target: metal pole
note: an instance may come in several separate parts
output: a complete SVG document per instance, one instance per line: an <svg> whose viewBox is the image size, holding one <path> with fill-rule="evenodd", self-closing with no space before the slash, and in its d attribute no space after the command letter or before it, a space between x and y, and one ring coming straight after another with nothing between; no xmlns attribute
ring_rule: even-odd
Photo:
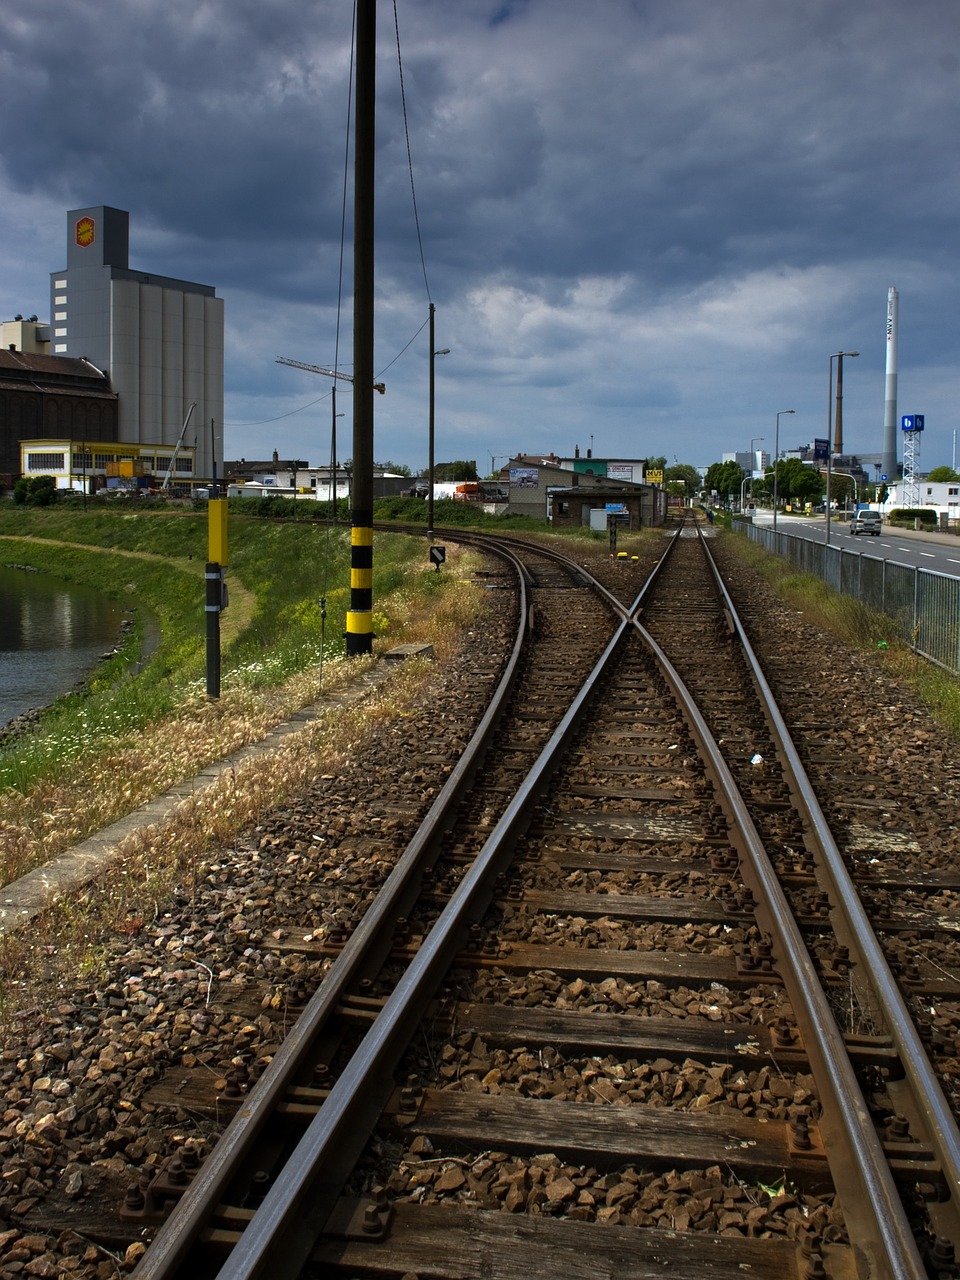
<svg viewBox="0 0 960 1280"><path fill-rule="evenodd" d="M336 491L337 479L337 468L336 457L337 453L336 436L336 421L337 417L336 400L336 386L334 382L331 389L332 415L331 441L332 469L330 479L330 493L333 524L335 524L337 515L336 508L337 495Z"/></svg>
<svg viewBox="0 0 960 1280"><path fill-rule="evenodd" d="M833 407L833 360L837 357L833 353L829 360L828 415L828 433L827 438L828 448L825 495L825 544L829 546L830 536L830 492L831 462L833 447L833 423L832 419ZM823 570L826 574L826 564Z"/></svg>
<svg viewBox="0 0 960 1280"><path fill-rule="evenodd" d="M357 0L357 64L355 119L354 349L353 468L350 607L346 616L346 651L349 656L363 656L372 653L373 504L374 288L375 106L376 0Z"/></svg>
<svg viewBox="0 0 960 1280"><path fill-rule="evenodd" d="M222 577L221 564L207 561L205 571L206 593L205 601L206 627L206 693L209 698L219 698L221 669L220 660L220 615L222 600Z"/></svg>
<svg viewBox="0 0 960 1280"><path fill-rule="evenodd" d="M829 545L830 537L830 490L832 459L834 451L834 442L832 432L831 413L833 401L833 360L837 358L838 364L836 406L837 412L837 440L842 443L842 428L839 421L841 413L842 387L843 356L856 357L860 354L856 351L841 352L831 354L829 361L828 418L828 450L825 501L825 544Z"/></svg>
<svg viewBox="0 0 960 1280"><path fill-rule="evenodd" d="M429 308L429 389L428 432L428 495L427 530L428 538L432 539L434 535L434 473L435 459L434 454L435 442L435 306L431 301Z"/></svg>
<svg viewBox="0 0 960 1280"><path fill-rule="evenodd" d="M842 430L842 393L843 371L843 353L838 353L836 392L836 406L834 420L834 447L833 451L836 456L842 455L843 451Z"/></svg>
<svg viewBox="0 0 960 1280"><path fill-rule="evenodd" d="M776 416L775 439L774 474L773 499L773 527L774 533L776 535L777 525L778 484L777 469L779 454L779 418L787 414L792 414L796 411L790 410L777 412Z"/></svg>

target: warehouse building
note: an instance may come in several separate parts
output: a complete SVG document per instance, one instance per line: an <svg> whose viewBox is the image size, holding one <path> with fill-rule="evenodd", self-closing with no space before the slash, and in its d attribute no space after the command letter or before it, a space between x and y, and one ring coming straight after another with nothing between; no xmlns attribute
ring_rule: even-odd
<svg viewBox="0 0 960 1280"><path fill-rule="evenodd" d="M212 477L214 453L222 459L224 380L224 302L215 296L215 288L129 268L129 213L104 205L67 212L67 265L50 276L51 355L87 361L106 375L118 401L118 439L129 444L152 446L176 445L192 404L194 408L186 443L196 448L197 473Z"/></svg>

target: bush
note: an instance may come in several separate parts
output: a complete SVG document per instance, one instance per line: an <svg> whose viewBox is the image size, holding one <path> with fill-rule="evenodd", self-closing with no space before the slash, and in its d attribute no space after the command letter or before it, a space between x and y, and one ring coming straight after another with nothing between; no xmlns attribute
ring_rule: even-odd
<svg viewBox="0 0 960 1280"><path fill-rule="evenodd" d="M14 490L14 502L21 505L48 506L57 501L58 495L55 477L47 475L32 477L21 477L16 483Z"/></svg>
<svg viewBox="0 0 960 1280"><path fill-rule="evenodd" d="M899 508L891 510L889 518L891 525L912 528L916 519L926 525L937 526L939 522L939 516L937 510L930 508Z"/></svg>

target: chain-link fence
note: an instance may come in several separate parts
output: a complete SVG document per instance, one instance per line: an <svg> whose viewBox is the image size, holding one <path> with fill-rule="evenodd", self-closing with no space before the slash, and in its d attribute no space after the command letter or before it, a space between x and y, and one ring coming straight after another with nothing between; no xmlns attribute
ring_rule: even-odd
<svg viewBox="0 0 960 1280"><path fill-rule="evenodd" d="M761 525L735 521L734 527L768 550L785 558L802 570L818 577L835 589L892 618L899 638L920 655L953 672L960 672L960 579L941 573L898 563L833 544L827 545Z"/></svg>

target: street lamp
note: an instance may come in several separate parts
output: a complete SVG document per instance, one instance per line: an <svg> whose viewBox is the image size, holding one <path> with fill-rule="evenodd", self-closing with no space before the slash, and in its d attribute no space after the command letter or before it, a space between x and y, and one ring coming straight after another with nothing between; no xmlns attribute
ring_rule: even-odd
<svg viewBox="0 0 960 1280"><path fill-rule="evenodd" d="M855 510L859 503L859 492L857 479L851 472L844 472L834 469L832 475L839 475L852 480L854 491L854 500ZM845 498L844 506L846 507L847 499Z"/></svg>
<svg viewBox="0 0 960 1280"><path fill-rule="evenodd" d="M434 532L434 455L435 431L435 356L451 353L449 348L436 350L434 345L435 341L434 330L435 307L432 301L429 305L429 340L430 348L429 371L429 407L428 430L428 499L427 536L432 539Z"/></svg>
<svg viewBox="0 0 960 1280"><path fill-rule="evenodd" d="M773 529L775 534L777 527L777 514L778 488L777 469L779 454L779 421L780 417L788 414L794 414L796 410L778 411L776 415L775 440L774 469L773 494Z"/></svg>
<svg viewBox="0 0 960 1280"><path fill-rule="evenodd" d="M338 418L343 417L344 413L338 413L336 407L336 388L335 384L331 387L332 410L331 444L332 466L329 481L329 487L333 525L337 523L336 503L337 499L337 432L336 423Z"/></svg>
<svg viewBox="0 0 960 1280"><path fill-rule="evenodd" d="M842 351L830 355L829 362L828 414L828 450L825 497L825 545L829 545L830 537L830 491L832 460L834 442L832 433L833 427L832 413L833 409L833 360L838 359L837 390L836 401L838 423L841 418L842 386L842 372L844 355L852 358L860 355L857 351Z"/></svg>

